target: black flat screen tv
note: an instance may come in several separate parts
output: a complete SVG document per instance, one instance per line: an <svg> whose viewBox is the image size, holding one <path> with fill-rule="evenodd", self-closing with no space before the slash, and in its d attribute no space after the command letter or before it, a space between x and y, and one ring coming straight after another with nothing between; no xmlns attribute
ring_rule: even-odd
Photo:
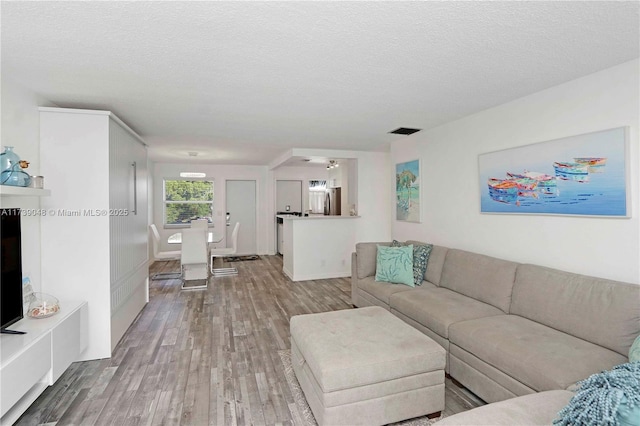
<svg viewBox="0 0 640 426"><path fill-rule="evenodd" d="M0 238L1 242L0 253L1 272L0 291L0 329L3 333L12 332L4 329L23 318L22 270L21 257L21 232L20 209L16 208L4 208L0 210Z"/></svg>

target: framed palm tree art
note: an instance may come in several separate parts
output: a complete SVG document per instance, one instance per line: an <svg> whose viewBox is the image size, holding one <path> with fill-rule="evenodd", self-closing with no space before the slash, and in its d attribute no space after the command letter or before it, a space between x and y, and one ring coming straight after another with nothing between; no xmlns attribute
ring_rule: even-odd
<svg viewBox="0 0 640 426"><path fill-rule="evenodd" d="M401 221L416 222L420 222L421 216L420 201L421 203L420 180L420 160L413 160L406 162L396 164L396 220Z"/></svg>

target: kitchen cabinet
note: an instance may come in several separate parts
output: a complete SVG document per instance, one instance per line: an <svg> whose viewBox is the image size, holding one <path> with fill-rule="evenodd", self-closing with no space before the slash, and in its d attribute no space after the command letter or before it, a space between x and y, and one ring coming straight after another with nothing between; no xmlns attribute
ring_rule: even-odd
<svg viewBox="0 0 640 426"><path fill-rule="evenodd" d="M40 108L40 144L41 172L52 195L41 198L41 208L48 213L41 218L41 290L60 299L81 299L88 301L88 348L82 360L109 358L113 349L148 300L147 159L146 147L139 136L111 112L57 108Z"/></svg>

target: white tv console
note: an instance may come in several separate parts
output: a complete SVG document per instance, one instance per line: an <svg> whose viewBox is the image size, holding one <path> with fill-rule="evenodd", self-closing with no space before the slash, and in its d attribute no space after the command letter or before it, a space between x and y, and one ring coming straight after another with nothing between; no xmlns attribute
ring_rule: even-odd
<svg viewBox="0 0 640 426"><path fill-rule="evenodd" d="M60 303L61 311L49 318L35 319L26 317L7 328L13 330L26 331L23 335L4 334L0 335L0 425L12 425L47 387L54 384L71 363L79 360L82 352L87 348L88 338L88 330L87 326L88 310L87 302L61 300Z"/></svg>

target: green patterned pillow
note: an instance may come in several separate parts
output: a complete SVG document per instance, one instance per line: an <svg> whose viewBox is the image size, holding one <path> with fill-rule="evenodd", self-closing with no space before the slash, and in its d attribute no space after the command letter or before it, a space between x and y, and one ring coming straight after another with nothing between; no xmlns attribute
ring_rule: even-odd
<svg viewBox="0 0 640 426"><path fill-rule="evenodd" d="M424 245L413 245L413 271L414 283L416 287L422 285L427 267L430 254L434 246L430 244L426 244ZM399 247L404 246L404 244L394 239L391 245L393 247Z"/></svg>
<svg viewBox="0 0 640 426"><path fill-rule="evenodd" d="M638 336L637 336L632 345L630 348L629 355L629 361L632 362L640 361L640 335Z"/></svg>
<svg viewBox="0 0 640 426"><path fill-rule="evenodd" d="M413 270L413 245L398 247L388 247L377 245L377 257L375 281L403 284L414 287Z"/></svg>

